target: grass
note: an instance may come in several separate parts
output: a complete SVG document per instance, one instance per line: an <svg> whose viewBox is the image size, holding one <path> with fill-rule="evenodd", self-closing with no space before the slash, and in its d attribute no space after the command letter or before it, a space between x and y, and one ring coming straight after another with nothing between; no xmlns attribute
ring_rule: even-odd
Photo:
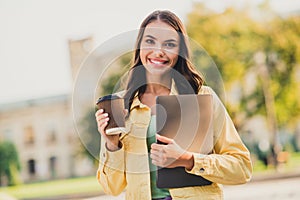
<svg viewBox="0 0 300 200"><path fill-rule="evenodd" d="M286 167L291 170L298 169L300 168L300 152L294 152L292 153L291 154L289 160L287 163Z"/></svg>
<svg viewBox="0 0 300 200"><path fill-rule="evenodd" d="M300 152L294 152L289 154L289 157L286 163L285 163L280 166L280 170L283 172L291 172L295 170L299 170L300 168ZM263 162L259 160L255 160L253 168L254 174L255 174L259 175L264 173L267 174L271 174L272 172L276 172L276 170L274 166L270 166L266 167L263 163Z"/></svg>
<svg viewBox="0 0 300 200"><path fill-rule="evenodd" d="M73 179L58 180L43 182L33 183L10 187L0 188L0 193L3 192L8 194L18 199L25 199L36 198L51 197L67 195L85 194L94 193L102 193L102 190L95 177L94 177L72 178Z"/></svg>

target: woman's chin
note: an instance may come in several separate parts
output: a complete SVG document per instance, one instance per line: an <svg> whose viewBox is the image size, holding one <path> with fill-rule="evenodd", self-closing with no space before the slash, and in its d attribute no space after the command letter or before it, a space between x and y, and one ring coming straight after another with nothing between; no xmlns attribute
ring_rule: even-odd
<svg viewBox="0 0 300 200"><path fill-rule="evenodd" d="M169 72L170 70L170 68L168 67L164 67L162 68L153 68L147 69L147 73L148 72L152 75L161 76Z"/></svg>

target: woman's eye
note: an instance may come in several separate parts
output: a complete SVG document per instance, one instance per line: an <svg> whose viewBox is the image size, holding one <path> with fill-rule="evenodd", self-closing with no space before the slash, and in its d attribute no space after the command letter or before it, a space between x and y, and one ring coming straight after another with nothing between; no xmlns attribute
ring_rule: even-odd
<svg viewBox="0 0 300 200"><path fill-rule="evenodd" d="M151 39L147 39L144 41L148 44L154 44L154 41Z"/></svg>
<svg viewBox="0 0 300 200"><path fill-rule="evenodd" d="M177 46L177 44L170 42L168 43L167 43L163 46L166 46L168 48L173 48Z"/></svg>

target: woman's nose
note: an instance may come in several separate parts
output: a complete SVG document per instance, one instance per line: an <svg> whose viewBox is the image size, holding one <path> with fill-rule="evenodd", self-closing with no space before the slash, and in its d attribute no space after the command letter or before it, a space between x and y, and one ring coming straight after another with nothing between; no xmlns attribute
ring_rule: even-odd
<svg viewBox="0 0 300 200"><path fill-rule="evenodd" d="M156 57L160 57L164 56L165 53L163 48L161 47L163 46L158 46L154 49L153 50Z"/></svg>

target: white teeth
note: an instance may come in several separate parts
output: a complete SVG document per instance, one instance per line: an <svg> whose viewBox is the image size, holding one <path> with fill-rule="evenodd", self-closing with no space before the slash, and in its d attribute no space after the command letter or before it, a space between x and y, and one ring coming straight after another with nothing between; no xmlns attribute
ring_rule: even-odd
<svg viewBox="0 0 300 200"><path fill-rule="evenodd" d="M157 64L164 64L164 62L157 61L153 60L151 60L152 63Z"/></svg>

